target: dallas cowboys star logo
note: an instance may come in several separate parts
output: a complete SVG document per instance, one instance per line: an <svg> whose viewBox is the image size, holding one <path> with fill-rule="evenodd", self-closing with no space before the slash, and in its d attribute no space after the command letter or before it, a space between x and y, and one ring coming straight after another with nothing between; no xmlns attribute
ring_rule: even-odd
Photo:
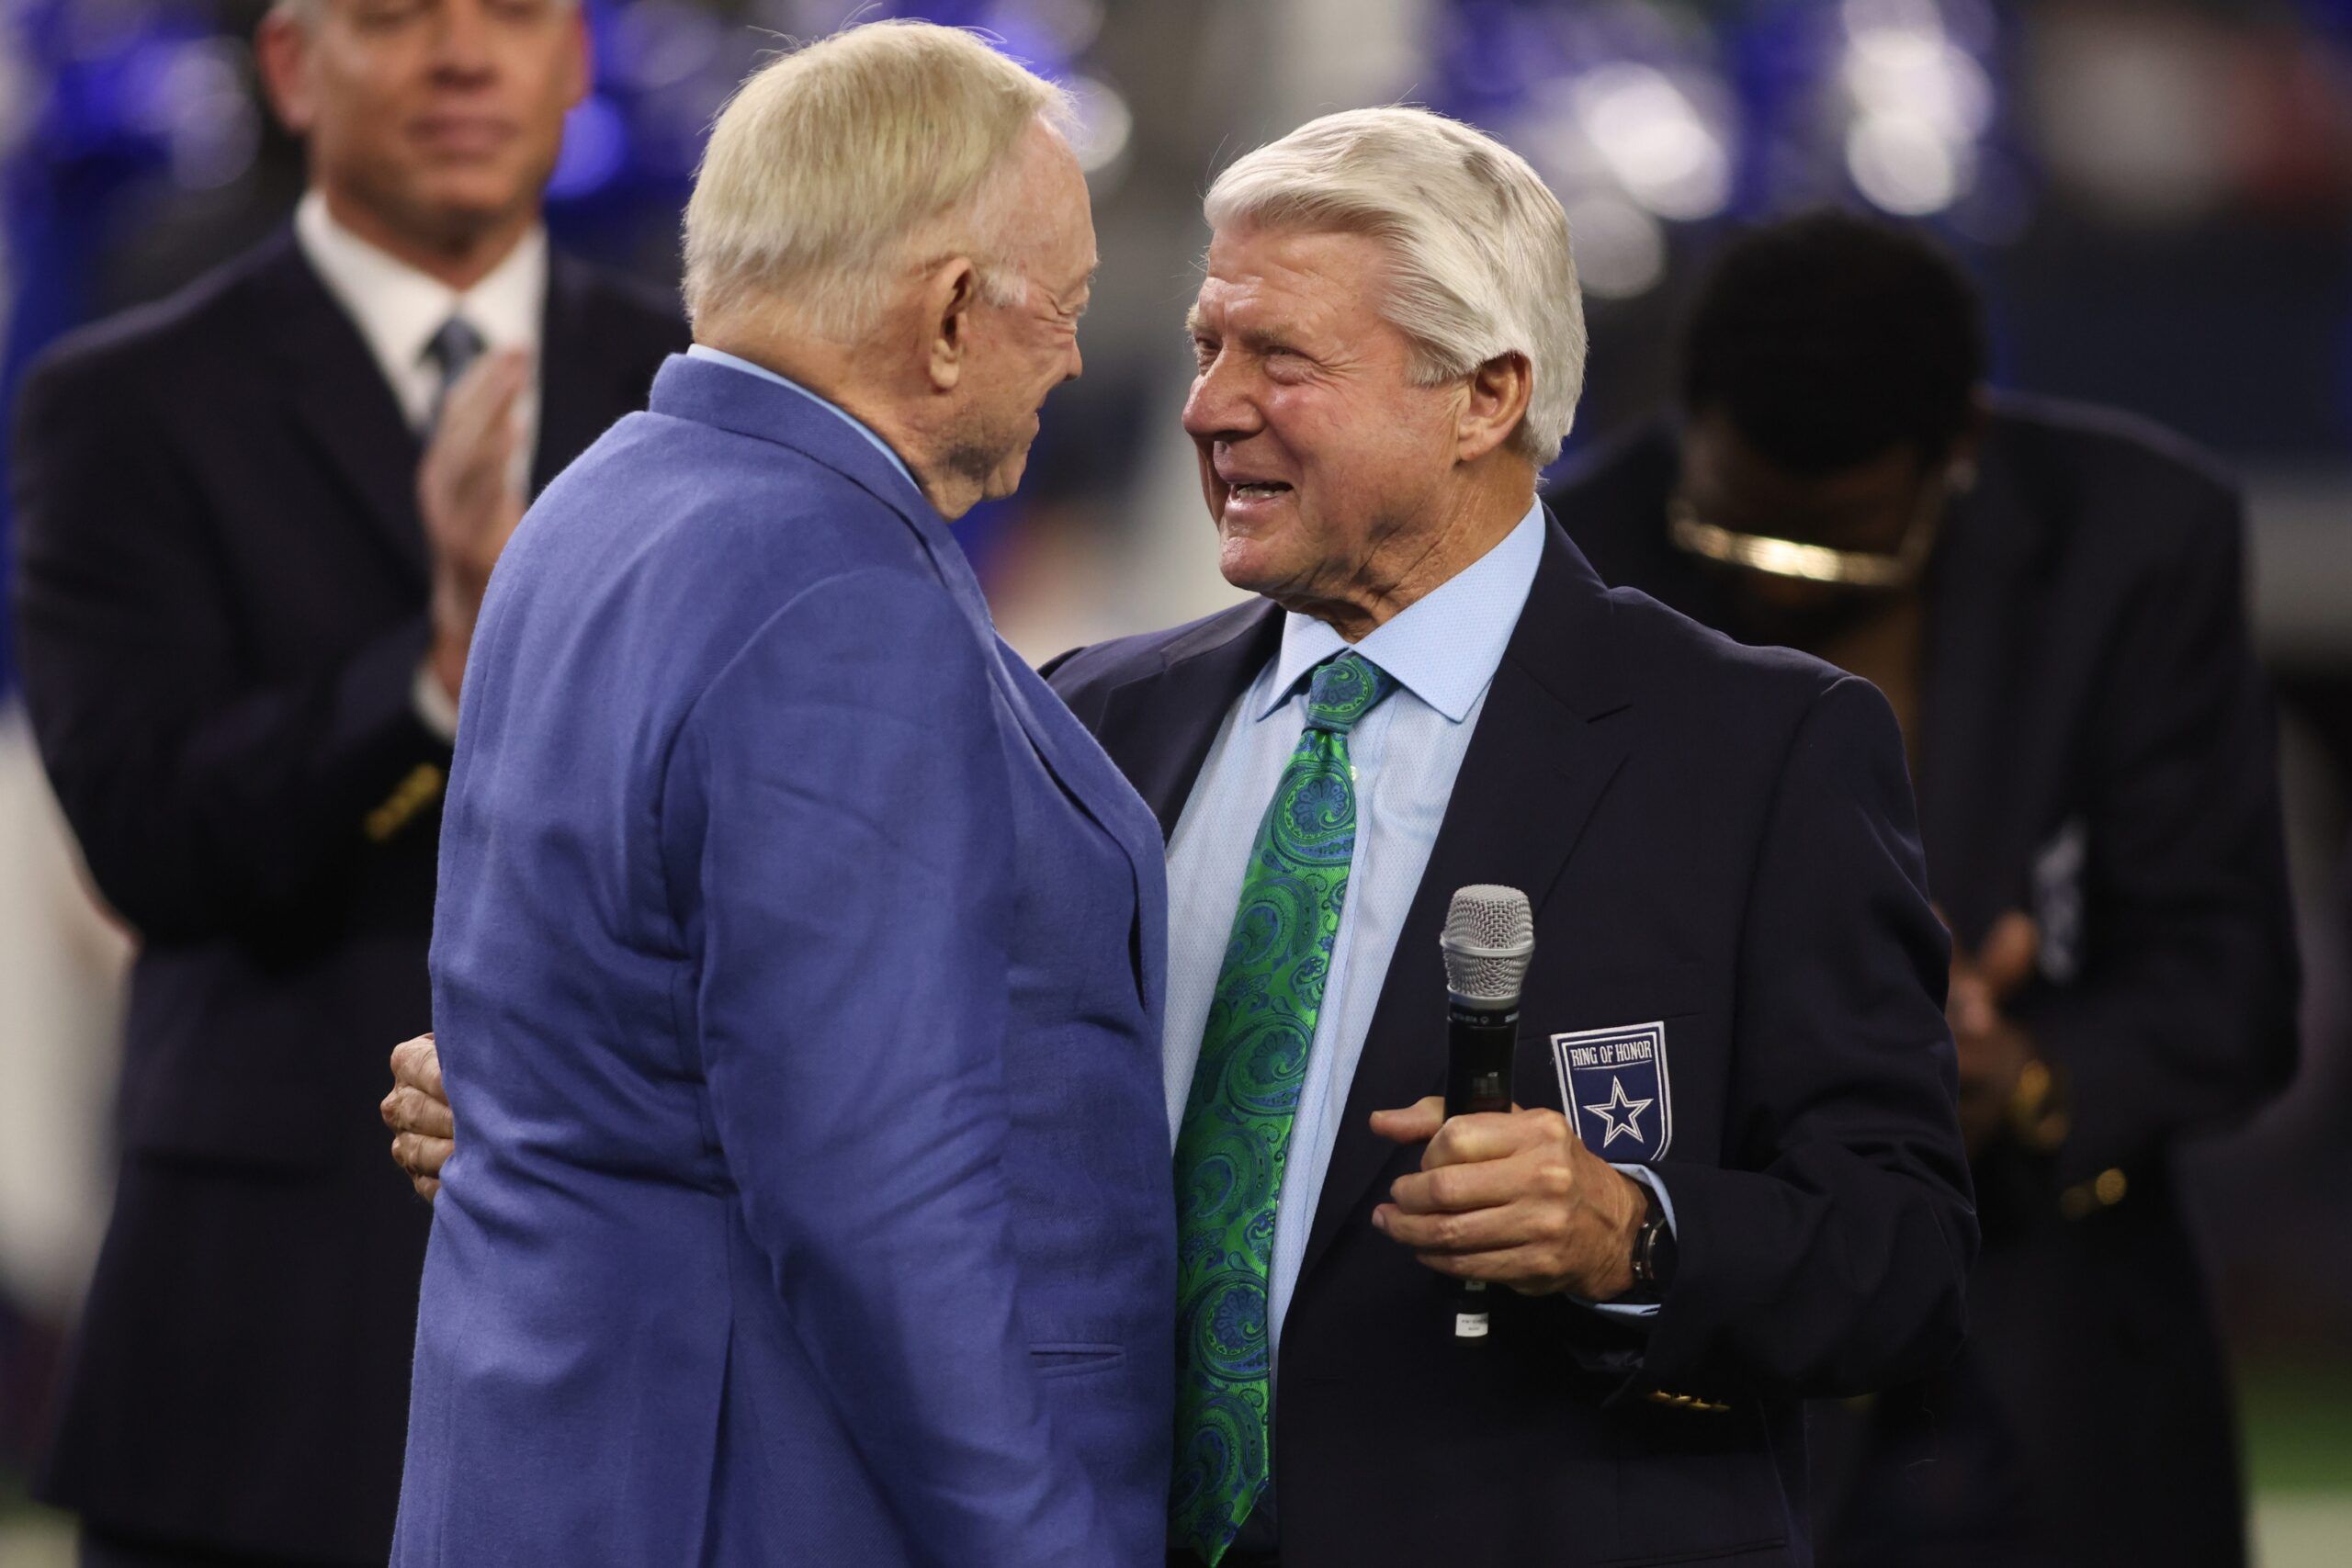
<svg viewBox="0 0 2352 1568"><path fill-rule="evenodd" d="M1612 1094L1609 1100L1595 1104L1585 1104L1582 1108L1602 1118L1607 1130L1604 1139L1604 1149L1614 1143L1621 1135L1630 1135L1639 1143L1644 1136L1638 1124L1637 1117L1656 1102L1651 1099L1633 1099L1626 1095L1622 1078L1611 1075Z"/></svg>

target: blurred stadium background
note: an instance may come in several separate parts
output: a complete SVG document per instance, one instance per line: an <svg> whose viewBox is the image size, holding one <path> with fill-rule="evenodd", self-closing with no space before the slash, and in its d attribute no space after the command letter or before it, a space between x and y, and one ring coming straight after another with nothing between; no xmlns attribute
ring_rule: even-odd
<svg viewBox="0 0 2352 1568"><path fill-rule="evenodd" d="M1999 384L2119 405L2163 421L2227 456L2252 496L2255 622L2281 700L2292 850L2308 973L2304 1071L2290 1096L2254 1124L2195 1154L2191 1181L2240 1370L2262 1559L2273 1568L2352 1562L2352 953L2346 842L2352 791L2352 0L941 0L854 8L983 27L1078 92L1105 268L1086 331L1087 379L1055 396L1024 491L962 528L1013 644L1037 659L1090 637L1165 623L1224 603L1176 411L1189 373L1179 321L1204 238L1197 198L1218 163L1323 109L1408 98L1465 117L1521 150L1567 204L1592 317L1592 378L1571 451L1640 419L1667 391L1675 312L1715 239L1741 220L1829 202L1926 222L1965 259L1989 297ZM28 357L65 328L170 289L283 220L300 187L300 158L256 98L247 39L266 0L0 0L0 415ZM66 1562L68 1536L20 1498L57 1354L105 1214L119 934L87 901L31 755L0 648L0 1565ZM600 82L571 121L549 213L560 243L659 280L675 279L677 218L707 123L762 53L842 22L846 0L585 0L595 20Z"/></svg>

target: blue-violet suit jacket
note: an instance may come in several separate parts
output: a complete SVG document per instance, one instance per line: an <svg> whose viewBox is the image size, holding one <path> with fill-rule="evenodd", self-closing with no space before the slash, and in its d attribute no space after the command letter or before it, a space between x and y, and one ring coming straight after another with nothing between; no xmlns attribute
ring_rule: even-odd
<svg viewBox="0 0 2352 1568"><path fill-rule="evenodd" d="M443 836L432 977L443 1070L464 1138L445 1173L424 1272L396 1564L1148 1564L1161 1560L1172 1396L1173 1196L1159 1058L1165 922L1162 845L1154 818L1070 714L996 637L972 574L939 516L876 446L816 402L732 367L680 357L661 371L649 412L625 417L545 492L498 567L471 653Z"/></svg>

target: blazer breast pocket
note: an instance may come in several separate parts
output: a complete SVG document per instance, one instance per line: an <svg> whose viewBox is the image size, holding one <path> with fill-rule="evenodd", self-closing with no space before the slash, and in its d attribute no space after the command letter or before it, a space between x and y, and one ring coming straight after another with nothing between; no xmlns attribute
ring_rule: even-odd
<svg viewBox="0 0 2352 1568"><path fill-rule="evenodd" d="M1048 1379L1070 1377L1113 1370L1124 1365L1125 1350L1122 1345L1091 1343L1056 1343L1030 1345L1029 1352L1033 1371L1040 1378Z"/></svg>
<svg viewBox="0 0 2352 1568"><path fill-rule="evenodd" d="M1705 966L1696 961L1590 968L1565 976L1555 994L1548 990L1541 998L1542 1015L1522 1010L1522 1027L1549 1033L1602 1028L1684 1016L1708 1010L1713 1000Z"/></svg>

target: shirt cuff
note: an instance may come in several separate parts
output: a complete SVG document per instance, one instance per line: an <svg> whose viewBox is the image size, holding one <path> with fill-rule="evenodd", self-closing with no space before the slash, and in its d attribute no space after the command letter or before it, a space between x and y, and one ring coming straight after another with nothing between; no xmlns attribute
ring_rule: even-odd
<svg viewBox="0 0 2352 1568"><path fill-rule="evenodd" d="M458 718L458 705L449 696L428 662L419 666L412 689L412 706L417 718L430 733L446 744L454 745Z"/></svg>
<svg viewBox="0 0 2352 1568"><path fill-rule="evenodd" d="M1679 1237L1671 1196L1661 1178L1648 1166L1638 1164L1617 1164L1612 1162L1611 1168L1643 1185L1657 1197L1668 1234ZM1658 1312L1658 1303L1582 1303L1593 1311L1626 1317L1650 1317Z"/></svg>

